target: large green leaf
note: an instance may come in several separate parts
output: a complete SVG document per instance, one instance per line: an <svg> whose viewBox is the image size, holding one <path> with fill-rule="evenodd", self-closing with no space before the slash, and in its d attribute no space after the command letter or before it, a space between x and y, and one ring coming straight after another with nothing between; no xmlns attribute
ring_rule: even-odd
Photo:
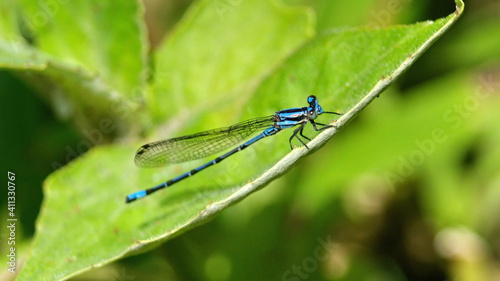
<svg viewBox="0 0 500 281"><path fill-rule="evenodd" d="M110 2L88 1L53 1L24 0L22 1L10 1L0 4L0 12L9 16L1 19L3 33L0 39L0 67L13 70L33 86L39 89L41 94L51 103L54 110L61 118L71 120L81 129L90 130L101 126L102 120L107 119L114 124L113 132L106 132L105 137L109 140L116 136L124 136L131 127L136 127L137 122L130 118L131 114L123 114L125 107L130 113L141 96L146 80L146 33L143 26L140 5L135 1L127 1L117 5Z"/></svg>
<svg viewBox="0 0 500 281"><path fill-rule="evenodd" d="M27 46L25 41L21 34L16 22L17 21L16 14L12 12L15 10L16 6L13 1L2 1L0 4L0 68L8 68L12 69L28 67L32 69L42 69L46 67L46 60L37 56L37 52L28 46Z"/></svg>
<svg viewBox="0 0 500 281"><path fill-rule="evenodd" d="M246 100L259 80L299 46L311 38L313 34L312 17L310 11L304 8L294 8L273 4L273 1L240 1L232 6L222 1L203 1L191 8L182 23L155 55L156 59L155 80L148 98L151 114L161 122L170 117L183 114L179 111L188 109L198 112L209 111L227 102L231 98ZM219 121L228 120L219 117Z"/></svg>
<svg viewBox="0 0 500 281"><path fill-rule="evenodd" d="M298 48L307 38L307 32L297 32L297 37L281 39L296 45L270 50L270 43L257 27L254 31L246 25L257 20L239 21L240 16L252 14L246 5L234 6L219 17L215 8L207 2L196 3L179 25L175 34L157 51L164 56L180 68L178 76L164 64L158 67L167 71L166 80L154 79L147 101L154 124L169 117L179 122L168 124L178 130L190 131L200 125L186 126L203 118L203 124L211 123L223 126L235 121L253 117L269 115L280 109L305 106L308 94L315 94L325 110L345 113L335 124L340 129L372 101L454 23L463 10L463 2L457 1L457 12L436 21L381 29L355 28L332 31L314 37ZM339 130L329 129L320 134L308 144L309 150L302 147L289 152L288 141L290 134L285 131L262 141L233 156L228 160L178 184L173 188L156 194L131 204L124 204L125 194L154 185L180 174L201 164L203 160L156 169L138 169L133 164L133 155L138 145L112 145L98 147L49 176L44 185L45 199L37 225L37 232L32 251L18 279L23 280L53 280L69 277L128 255L149 249L209 219L229 206L239 201L289 170L297 161L319 148ZM307 11L266 4L255 0L261 22L281 23L283 30L296 28L298 19L303 18ZM227 63L222 55L212 58L215 47L189 48L205 35L236 36L240 31L245 35L241 42L233 46L227 41L221 41L220 47L230 54ZM223 62L219 65L207 67L206 72L191 69L212 59ZM260 40L267 42L261 51L239 45ZM311 30L310 22L302 20L297 30ZM176 106L191 107L188 115ZM318 118L327 123L332 118L324 115ZM215 94L213 98L208 94L212 89ZM306 134L312 136L314 132L309 129ZM253 58L237 59L249 55ZM215 32L223 27L222 34Z"/></svg>
<svg viewBox="0 0 500 281"><path fill-rule="evenodd" d="M147 45L145 44L143 26L141 18L141 10L136 1L126 1L118 5L111 1L87 1L81 0L64 3L33 0L22 0L20 7L23 16L23 20L35 42L38 49L55 57L53 63L67 69L76 70L92 75L99 75L105 84L122 93L130 96L138 93L130 90L142 85L144 81L146 55ZM129 20L119 20L127 17Z"/></svg>

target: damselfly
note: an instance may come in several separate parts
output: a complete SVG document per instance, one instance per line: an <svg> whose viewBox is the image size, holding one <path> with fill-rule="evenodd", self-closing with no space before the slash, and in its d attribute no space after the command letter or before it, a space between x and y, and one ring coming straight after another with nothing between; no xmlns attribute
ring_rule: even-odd
<svg viewBox="0 0 500 281"><path fill-rule="evenodd" d="M315 96L311 95L307 99L309 106L300 108L293 108L277 111L274 115L256 118L241 122L229 127L215 129L194 134L150 143L144 145L137 150L135 157L135 164L140 167L157 167L203 158L224 150L243 141L258 130L264 129L260 134L222 155L209 162L179 176L156 186L130 194L126 198L127 203L137 200L163 188L168 187L205 169L220 162L230 156L264 138L275 134L284 129L298 126L289 139L290 146L292 150L292 139L296 138L308 149L303 139L310 140L303 133L304 126L308 123L312 124L314 130L320 131L334 126L314 121L322 113L342 115L340 113L323 111Z"/></svg>

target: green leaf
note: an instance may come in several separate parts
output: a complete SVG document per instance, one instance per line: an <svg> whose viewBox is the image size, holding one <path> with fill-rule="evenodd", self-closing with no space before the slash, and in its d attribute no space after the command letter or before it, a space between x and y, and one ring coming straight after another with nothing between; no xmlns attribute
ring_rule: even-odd
<svg viewBox="0 0 500 281"><path fill-rule="evenodd" d="M124 94L133 94L129 89L142 85L144 79L146 50L143 26L141 19L141 9L136 1L127 1L119 5L108 1L86 1L82 0L63 3L42 1L24 0L22 4L23 19L30 31L39 49L57 59L54 63L73 70L83 68L84 72L90 75L99 75L105 84ZM118 19L128 18L127 22Z"/></svg>
<svg viewBox="0 0 500 281"><path fill-rule="evenodd" d="M273 41L265 38L258 32L243 32L248 28L240 17L245 14L251 17L246 2L232 8L233 16L226 12L227 17L218 17L210 1L195 3L170 39L157 53L167 57L158 67L160 76L162 71L167 71L166 81L155 80L147 98L154 124L174 115L178 132L200 119L224 126L233 121L259 116L269 115L280 109L305 106L308 94L315 94L325 110L345 113L335 124L338 129L325 130L308 144L309 150L302 147L289 151L288 143L289 133L281 133L263 140L204 172L177 184L174 188L156 194L131 204L124 204L126 194L163 182L203 163L208 159L156 169L140 169L133 166L133 156L137 145L112 145L98 147L49 176L44 184L45 200L37 224L37 232L32 251L18 280L52 280L71 277L91 268L101 266L124 256L138 253L156 246L210 219L229 206L241 200L291 169L294 164L323 145L387 87L454 23L463 11L463 2L457 1L457 12L437 21L381 29L353 28L333 31L314 37L301 47L297 47L306 34L290 39L287 35L275 34L274 37L284 36L283 42L294 42L294 46L276 46L277 50L270 50ZM304 11L254 2L260 17L266 15L266 22L280 23L282 31L296 27L296 19L305 16ZM203 34L232 38L240 33L245 34L233 47L228 47L232 39L206 47L192 47ZM241 44L254 43L263 38L262 51ZM227 51L227 58L222 54L212 57L218 46ZM305 20L300 22L298 30L310 30ZM323 115L318 119L327 123L330 117ZM178 108L190 108L189 115ZM179 75L175 74L173 66L179 67ZM305 133L312 137L314 132L310 130ZM213 90L214 96L208 95L208 90ZM179 54L192 54L183 58ZM157 57L158 62L165 58Z"/></svg>
<svg viewBox="0 0 500 281"><path fill-rule="evenodd" d="M273 1L233 1L202 1L191 8L177 29L159 50L156 55L155 80L148 101L155 119L161 122L178 114L180 110L193 109L198 112L203 110L208 111L231 98L246 100L254 88L255 83L276 66L299 46L312 37L314 31L310 11L303 8L294 8L273 4Z"/></svg>
<svg viewBox="0 0 500 281"><path fill-rule="evenodd" d="M17 18L13 12L16 8L14 1L10 0L0 2L0 67L13 69L22 68L27 66L33 69L43 69L46 65L46 61L37 56L37 54L35 50L26 45L25 41L21 35L16 22Z"/></svg>
<svg viewBox="0 0 500 281"><path fill-rule="evenodd" d="M126 134L126 128L137 126L137 118L131 118L131 114L123 114L125 107L131 113L140 97L145 86L147 69L146 64L146 52L147 48L145 32L141 17L141 8L136 1L127 1L118 5L110 2L88 1L53 1L23 0L24 1L3 3L0 9L9 16L2 20L6 34L0 40L0 67L17 70L17 74L39 89L41 94L50 102L60 118L72 120L81 130L88 130L101 126L102 120L109 119L117 129L105 137L109 139ZM20 29L25 29L25 34L21 35ZM17 22L21 23L22 28L17 26Z"/></svg>

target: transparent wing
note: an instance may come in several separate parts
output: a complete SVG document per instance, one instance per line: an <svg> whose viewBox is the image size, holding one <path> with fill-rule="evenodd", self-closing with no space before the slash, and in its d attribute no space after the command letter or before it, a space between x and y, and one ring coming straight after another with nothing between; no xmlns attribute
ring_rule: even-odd
<svg viewBox="0 0 500 281"><path fill-rule="evenodd" d="M139 148L135 156L135 162L138 167L155 167L164 166L173 163L179 163L196 159L200 159L224 150L241 142L257 131L272 126L275 121L274 114L270 116L255 118L241 122L229 127L214 129L190 135L159 141L146 144Z"/></svg>

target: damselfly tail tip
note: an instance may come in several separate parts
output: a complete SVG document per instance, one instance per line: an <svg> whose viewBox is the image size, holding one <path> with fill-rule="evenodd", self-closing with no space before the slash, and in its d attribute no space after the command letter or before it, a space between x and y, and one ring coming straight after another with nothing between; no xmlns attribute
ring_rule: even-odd
<svg viewBox="0 0 500 281"><path fill-rule="evenodd" d="M131 194L126 197L126 203L129 203L141 198L147 195L146 191L142 190L144 191L141 191L134 193Z"/></svg>

